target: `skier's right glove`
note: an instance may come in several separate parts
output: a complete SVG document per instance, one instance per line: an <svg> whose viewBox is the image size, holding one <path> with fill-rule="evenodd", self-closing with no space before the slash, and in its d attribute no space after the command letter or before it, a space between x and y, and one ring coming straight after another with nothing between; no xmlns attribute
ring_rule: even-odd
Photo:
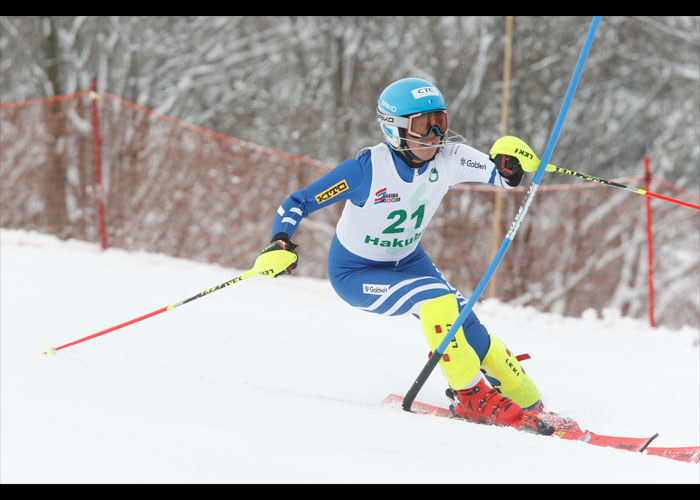
<svg viewBox="0 0 700 500"><path fill-rule="evenodd" d="M298 257L295 251L298 245L292 243L289 237L286 233L278 233L272 239L270 244L263 249L260 255L256 260L254 267L255 271L261 276L269 278L275 278L283 274L291 274L291 271L296 268Z"/></svg>

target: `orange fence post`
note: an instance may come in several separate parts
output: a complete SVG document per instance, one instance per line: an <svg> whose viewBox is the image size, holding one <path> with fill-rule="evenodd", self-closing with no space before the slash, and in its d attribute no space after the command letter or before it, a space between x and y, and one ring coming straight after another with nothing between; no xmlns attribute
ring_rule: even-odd
<svg viewBox="0 0 700 500"><path fill-rule="evenodd" d="M97 90L96 78L92 79L92 89L89 95L92 102L93 139L95 155L95 185L98 209L98 223L101 245L102 249L107 249L107 244L104 203L104 191L102 182L100 138L99 128L98 101L99 97Z"/></svg>
<svg viewBox="0 0 700 500"><path fill-rule="evenodd" d="M653 251L652 226L651 222L652 218L650 203L650 197L645 197L646 209L647 248L648 258L648 306L650 326L655 327L654 312L654 298L653 275ZM643 159L644 160L645 180L645 190L649 192L650 188L651 177L649 167L650 160L646 155Z"/></svg>

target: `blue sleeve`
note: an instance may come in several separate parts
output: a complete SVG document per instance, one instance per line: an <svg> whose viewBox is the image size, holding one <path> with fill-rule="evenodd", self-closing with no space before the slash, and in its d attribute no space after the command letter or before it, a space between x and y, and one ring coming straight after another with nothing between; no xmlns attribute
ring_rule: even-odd
<svg viewBox="0 0 700 500"><path fill-rule="evenodd" d="M280 232L286 233L291 237L297 229L301 220L317 210L340 201L349 200L357 205L363 206L368 196L372 178L371 155L368 151L356 159L350 159L341 163L328 173L304 188L290 195L279 207L274 217L271 234L273 236Z"/></svg>

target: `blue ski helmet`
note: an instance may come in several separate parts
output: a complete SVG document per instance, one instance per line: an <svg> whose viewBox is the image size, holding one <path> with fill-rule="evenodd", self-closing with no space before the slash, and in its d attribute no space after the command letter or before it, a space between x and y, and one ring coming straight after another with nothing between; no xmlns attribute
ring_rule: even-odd
<svg viewBox="0 0 700 500"><path fill-rule="evenodd" d="M396 81L385 88L378 98L377 111L377 118L384 136L388 143L395 148L400 148L402 139L399 129L405 129L408 125L407 116L419 113L441 110L446 110L446 105L443 96L437 87L428 81L417 78L407 78Z"/></svg>

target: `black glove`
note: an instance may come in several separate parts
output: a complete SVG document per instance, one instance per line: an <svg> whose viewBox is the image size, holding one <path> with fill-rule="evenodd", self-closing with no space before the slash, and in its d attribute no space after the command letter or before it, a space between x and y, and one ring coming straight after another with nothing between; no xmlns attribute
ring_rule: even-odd
<svg viewBox="0 0 700 500"><path fill-rule="evenodd" d="M261 255L278 250L282 250L293 253L295 257L297 255L295 249L299 246L292 242L289 236L285 232L281 232L272 237L271 243L262 250ZM297 259L293 263L281 271L277 272L274 276L275 278L283 274L291 274L291 271L297 267ZM277 263L277 259L265 259L269 261L269 267L276 270L278 266Z"/></svg>
<svg viewBox="0 0 700 500"><path fill-rule="evenodd" d="M497 154L492 159L498 172L510 186L514 187L519 185L524 173L517 157L509 156L502 154Z"/></svg>

